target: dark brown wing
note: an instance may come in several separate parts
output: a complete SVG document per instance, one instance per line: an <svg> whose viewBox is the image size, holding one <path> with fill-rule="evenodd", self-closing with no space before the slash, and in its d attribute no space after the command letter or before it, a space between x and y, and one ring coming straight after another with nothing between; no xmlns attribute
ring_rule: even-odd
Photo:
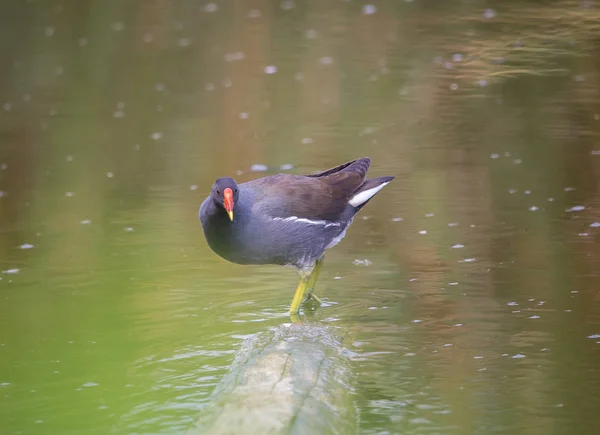
<svg viewBox="0 0 600 435"><path fill-rule="evenodd" d="M340 216L346 208L351 195L363 184L370 162L369 158L361 158L320 173L302 176L289 174L280 174L246 183L251 187L255 194L255 200L252 207L254 212L284 218L292 216L314 220L334 220Z"/></svg>

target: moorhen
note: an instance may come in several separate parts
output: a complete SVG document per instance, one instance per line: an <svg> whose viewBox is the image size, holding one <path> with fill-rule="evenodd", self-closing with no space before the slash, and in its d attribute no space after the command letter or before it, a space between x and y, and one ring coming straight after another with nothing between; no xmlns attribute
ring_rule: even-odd
<svg viewBox="0 0 600 435"><path fill-rule="evenodd" d="M369 158L360 158L316 174L306 175L280 174L264 177L237 185L233 178L220 178L216 180L209 195L200 206L199 214L205 237L211 249L222 258L237 264L271 264L295 266L301 278L290 307L290 314L295 315L304 299L311 297L320 303L319 299L312 293L323 261L325 251L339 243L344 236L355 215L375 195L392 180L394 176L385 176L364 180L371 162Z"/></svg>

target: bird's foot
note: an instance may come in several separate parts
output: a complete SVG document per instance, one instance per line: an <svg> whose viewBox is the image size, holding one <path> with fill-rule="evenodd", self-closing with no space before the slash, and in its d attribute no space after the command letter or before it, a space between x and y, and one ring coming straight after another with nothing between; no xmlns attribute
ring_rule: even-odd
<svg viewBox="0 0 600 435"><path fill-rule="evenodd" d="M307 298L307 300L309 299L313 299L317 304L322 305L323 303L321 299L312 292L310 292Z"/></svg>

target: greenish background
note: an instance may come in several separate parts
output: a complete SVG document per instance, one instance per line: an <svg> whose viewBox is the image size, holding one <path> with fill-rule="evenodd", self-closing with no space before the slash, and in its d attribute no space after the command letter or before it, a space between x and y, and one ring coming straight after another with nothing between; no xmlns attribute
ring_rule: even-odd
<svg viewBox="0 0 600 435"><path fill-rule="evenodd" d="M267 165L272 174L282 165L293 165L292 173L312 173L367 154L373 161L371 175L396 175L396 179L361 212L343 242L329 252L316 292L330 303L306 316L344 331L354 375L361 434L600 434L600 60L600 7L595 1L396 1L286 0L189 1L11 0L0 4L0 434L179 434L192 424L229 367L243 339L290 320L285 314L298 278L293 270L276 267L246 267L228 264L209 251L196 212L215 178L228 174L243 182L266 173L250 171L253 164Z"/></svg>

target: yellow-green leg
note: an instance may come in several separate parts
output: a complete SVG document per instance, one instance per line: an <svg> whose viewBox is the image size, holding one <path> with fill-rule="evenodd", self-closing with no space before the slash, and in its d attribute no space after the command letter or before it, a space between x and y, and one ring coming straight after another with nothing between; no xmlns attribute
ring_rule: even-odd
<svg viewBox="0 0 600 435"><path fill-rule="evenodd" d="M289 310L290 315L294 315L298 313L300 305L304 299L304 297L308 289L308 282L310 278L310 274L305 274L301 272L301 279L299 284L297 288L290 306L290 312Z"/></svg>
<svg viewBox="0 0 600 435"><path fill-rule="evenodd" d="M317 297L314 293L314 288L321 269L324 261L324 256L321 256L316 262L313 270L309 277L309 280L307 285L308 289L308 294L306 300L310 298L314 299L318 304L322 304L321 299Z"/></svg>
<svg viewBox="0 0 600 435"><path fill-rule="evenodd" d="M320 257L316 262L313 268L307 273L300 271L301 279L293 298L290 308L289 315L295 315L299 310L300 305L309 298L313 298L316 302L320 304L322 300L312 293L322 266L324 257Z"/></svg>

